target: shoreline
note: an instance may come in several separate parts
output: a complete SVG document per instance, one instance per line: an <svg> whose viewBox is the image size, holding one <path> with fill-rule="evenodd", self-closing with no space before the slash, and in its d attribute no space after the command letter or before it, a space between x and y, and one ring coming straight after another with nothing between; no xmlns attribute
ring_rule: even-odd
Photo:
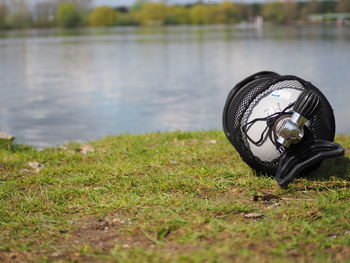
<svg viewBox="0 0 350 263"><path fill-rule="evenodd" d="M207 27L230 27L239 29L242 28L242 25L251 25L253 29L253 27L258 28L266 26L283 26L287 27L292 26L321 26L344 27L350 27L350 22L349 24L337 25L336 22L323 22L319 23L304 21L298 21L285 23L281 23L265 22L258 26L253 26L256 24L253 22L246 22L244 21L239 23L225 24L181 24L173 25L175 24L163 25L117 25L104 27L100 27L86 26L72 28L52 27L38 27L18 28L14 28L8 29L0 28L0 33L14 32L17 31L21 32L30 31L48 31L67 32L95 30L97 31L100 30L131 28L171 28L192 27L196 28Z"/></svg>
<svg viewBox="0 0 350 263"><path fill-rule="evenodd" d="M81 140L67 141L62 143L42 145L43 146L28 144L30 143L16 143L16 136L6 133L0 132L0 143L7 145L11 145L24 146L31 147L37 150L41 151L46 149L64 147L65 145L74 144L85 145L90 143L99 141L108 138L112 137L133 136L143 136L152 135L152 134L161 136L162 134L183 133L194 133L217 132L222 132L224 135L224 131L217 129L211 129L207 130L187 130L189 131L184 130L164 131L159 131L140 133L125 133L110 135L103 136L99 138L85 140ZM335 135L335 141L340 139L338 138L345 138L350 137L350 133L348 134L339 133ZM0 144L0 149L2 145Z"/></svg>

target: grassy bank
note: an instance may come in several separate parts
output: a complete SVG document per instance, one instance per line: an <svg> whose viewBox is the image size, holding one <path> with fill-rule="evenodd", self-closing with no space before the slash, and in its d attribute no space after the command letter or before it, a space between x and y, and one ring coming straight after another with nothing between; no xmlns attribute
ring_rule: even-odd
<svg viewBox="0 0 350 263"><path fill-rule="evenodd" d="M327 161L309 177L296 180L288 189L282 189L270 178L256 175L241 160L221 131L189 132L156 133L136 136L126 135L106 138L86 145L73 144L39 151L26 146L3 147L0 151L0 261L44 261L69 262L73 261L134 262L328 262L350 262L350 137L340 135L337 139L346 149L346 157Z"/></svg>

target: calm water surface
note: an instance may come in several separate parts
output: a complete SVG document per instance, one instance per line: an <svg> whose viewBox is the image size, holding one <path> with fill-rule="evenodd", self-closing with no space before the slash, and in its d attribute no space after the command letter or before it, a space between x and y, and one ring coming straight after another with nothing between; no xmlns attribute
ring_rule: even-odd
<svg viewBox="0 0 350 263"><path fill-rule="evenodd" d="M221 129L221 113L227 94L233 85L250 74L263 70L272 70L282 74L295 74L313 82L328 98L335 111L337 123L337 132L350 134L350 27L316 26L266 26L260 29L227 26L185 27L139 28L132 27L105 29L87 29L75 31L43 30L0 32L0 131L14 134L20 143L25 143L41 147L60 144L70 141L87 141L114 134L177 130Z"/></svg>

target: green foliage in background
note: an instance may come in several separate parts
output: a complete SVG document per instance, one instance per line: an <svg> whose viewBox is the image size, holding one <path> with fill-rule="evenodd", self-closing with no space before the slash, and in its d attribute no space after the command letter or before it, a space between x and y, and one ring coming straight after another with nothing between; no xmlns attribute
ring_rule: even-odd
<svg viewBox="0 0 350 263"><path fill-rule="evenodd" d="M27 28L32 26L32 15L27 4L24 0L16 1L16 2L14 6L11 10L7 8L7 6L3 4L3 8L1 9L5 10L6 20L6 24L11 25L11 27L18 28Z"/></svg>
<svg viewBox="0 0 350 263"><path fill-rule="evenodd" d="M52 1L45 1L43 2L38 2L34 5L34 9L33 12L35 15L33 21L33 25L36 27L41 27L45 28L46 27L52 27L56 25L55 16L55 11L57 7L56 3Z"/></svg>
<svg viewBox="0 0 350 263"><path fill-rule="evenodd" d="M192 7L172 6L168 6L163 3L151 2L139 4L138 8L134 12L140 24L150 25L151 24L228 24L238 22L238 13L235 4L230 2L225 2L221 4L210 5L198 4Z"/></svg>
<svg viewBox="0 0 350 263"><path fill-rule="evenodd" d="M72 3L61 3L58 7L56 15L57 24L62 27L64 27L69 28L78 26L81 21L81 17L77 8L76 4Z"/></svg>
<svg viewBox="0 0 350 263"><path fill-rule="evenodd" d="M221 4L216 6L215 9L214 15L215 15L214 21L217 23L222 24L229 24L231 23L238 22L238 12L237 8L234 3L230 2L224 2Z"/></svg>
<svg viewBox="0 0 350 263"><path fill-rule="evenodd" d="M167 17L165 23L168 24L191 24L189 7L187 8L180 6L171 6L168 8L168 12Z"/></svg>
<svg viewBox="0 0 350 263"><path fill-rule="evenodd" d="M114 25L116 23L117 15L117 11L116 11L112 8L108 6L102 6L94 9L90 14L88 19L89 23L89 25L97 27L105 27Z"/></svg>
<svg viewBox="0 0 350 263"><path fill-rule="evenodd" d="M119 13L116 20L116 25L120 26L135 25L139 25L139 22L137 18L131 13Z"/></svg>
<svg viewBox="0 0 350 263"><path fill-rule="evenodd" d="M199 5L197 5L192 8L191 9L190 14L191 22L194 24L209 24L212 22L213 18L213 14L211 11L210 6L209 6L201 4Z"/></svg>
<svg viewBox="0 0 350 263"><path fill-rule="evenodd" d="M263 17L269 21L277 22L281 22L285 19L284 8L284 3L282 2L269 2L265 4L263 8Z"/></svg>
<svg viewBox="0 0 350 263"><path fill-rule="evenodd" d="M167 14L167 7L164 3L156 2L149 2L144 4L143 4L141 8L137 13L137 17L142 24L164 24Z"/></svg>
<svg viewBox="0 0 350 263"><path fill-rule="evenodd" d="M341 0L335 1L331 0L317 1L319 0L299 1L293 0L279 1L275 0L266 2L250 3L225 1L221 3L208 3L198 2L197 4L184 6L178 5L169 5L164 1L158 1L139 0L131 7L124 7L114 8L106 6L92 8L90 0L72 0L68 1L54 0L50 1L44 0L37 2L29 8L28 1L24 0L8 1L0 0L0 28L58 27L94 26L103 27L119 25L166 25L189 24L203 25L204 24L231 24L241 22L252 22L258 16L262 16L265 21L276 23L291 23L299 21L309 21L310 14L341 13L350 13L350 0Z"/></svg>
<svg viewBox="0 0 350 263"><path fill-rule="evenodd" d="M336 8L336 11L341 13L345 13L350 12L350 0L339 0Z"/></svg>
<svg viewBox="0 0 350 263"><path fill-rule="evenodd" d="M2 28L6 28L6 20L8 9L7 11L7 6L1 3L0 4L0 29Z"/></svg>

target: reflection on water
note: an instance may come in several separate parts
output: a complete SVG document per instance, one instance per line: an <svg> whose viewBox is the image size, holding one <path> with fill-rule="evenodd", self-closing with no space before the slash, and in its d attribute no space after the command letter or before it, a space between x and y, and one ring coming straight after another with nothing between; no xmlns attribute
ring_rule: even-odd
<svg viewBox="0 0 350 263"><path fill-rule="evenodd" d="M19 141L37 146L49 146L71 141L90 140L113 134L173 130L221 129L221 111L228 92L233 85L250 74L263 70L272 70L284 74L295 74L312 81L327 96L335 110L338 133L350 133L349 115L350 109L350 76L349 72L350 50L350 27L292 26L267 26L261 29L220 26L191 27L181 26L160 28L138 28L132 27L105 29L88 29L77 31L41 30L0 32L0 131L16 135Z"/></svg>

